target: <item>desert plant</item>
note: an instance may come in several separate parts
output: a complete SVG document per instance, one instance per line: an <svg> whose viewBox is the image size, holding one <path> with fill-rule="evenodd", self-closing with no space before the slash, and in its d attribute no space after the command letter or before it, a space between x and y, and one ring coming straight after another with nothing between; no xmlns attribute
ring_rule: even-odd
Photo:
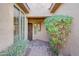
<svg viewBox="0 0 79 59"><path fill-rule="evenodd" d="M63 46L65 41L63 40L66 39L66 36L67 38L69 34L71 29L70 29L72 21L72 17L60 15L54 15L56 16L51 16L46 18L44 22L46 29L50 36L51 37L50 44L52 46L54 51L53 51L57 56L60 48L61 49Z"/></svg>

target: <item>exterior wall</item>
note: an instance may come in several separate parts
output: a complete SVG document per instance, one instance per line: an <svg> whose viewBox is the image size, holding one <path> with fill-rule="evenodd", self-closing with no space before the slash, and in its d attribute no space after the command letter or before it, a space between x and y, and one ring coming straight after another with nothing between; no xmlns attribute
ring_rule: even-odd
<svg viewBox="0 0 79 59"><path fill-rule="evenodd" d="M37 40L38 38L38 40L49 41L49 38L47 32L43 23L42 21L41 26L41 31L40 31L35 34L34 31L34 25L33 28L33 40Z"/></svg>
<svg viewBox="0 0 79 59"><path fill-rule="evenodd" d="M79 10L79 4L75 3L77 4L69 4L65 3L67 4L62 4L59 8L55 13L55 14L52 15L68 15L73 17L72 28L71 27L72 31L71 29L71 34L68 40L67 39L67 43L64 44L66 45L65 48L63 50L63 55L79 55L79 12L78 14Z"/></svg>
<svg viewBox="0 0 79 59"><path fill-rule="evenodd" d="M0 4L0 51L1 51L12 45L14 37L13 39L13 29L14 31L13 22L13 4Z"/></svg>

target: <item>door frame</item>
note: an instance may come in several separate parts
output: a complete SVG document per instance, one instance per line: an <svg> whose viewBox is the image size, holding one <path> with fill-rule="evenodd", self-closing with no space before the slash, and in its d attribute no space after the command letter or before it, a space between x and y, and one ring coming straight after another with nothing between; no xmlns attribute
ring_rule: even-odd
<svg viewBox="0 0 79 59"><path fill-rule="evenodd" d="M33 40L33 24L32 23L28 23L28 36L28 40L31 41ZM31 24L31 27L29 27L30 26ZM30 28L30 32L29 30Z"/></svg>

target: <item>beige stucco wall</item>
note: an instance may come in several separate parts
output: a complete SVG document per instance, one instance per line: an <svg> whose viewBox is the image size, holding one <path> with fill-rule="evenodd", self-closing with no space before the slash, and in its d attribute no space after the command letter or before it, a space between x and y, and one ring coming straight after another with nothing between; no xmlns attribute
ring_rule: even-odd
<svg viewBox="0 0 79 59"><path fill-rule="evenodd" d="M14 30L13 23L13 4L0 4L0 51L4 50L5 49L10 46L13 42L13 28Z"/></svg>
<svg viewBox="0 0 79 59"><path fill-rule="evenodd" d="M64 45L66 45L64 49L63 50L63 54L66 55L79 55L79 4L75 3L77 4L71 3L73 4L69 4L65 3L67 4L62 4L58 10L56 11L54 15L68 15L73 17L72 28L71 32L70 39L68 39L66 44Z"/></svg>
<svg viewBox="0 0 79 59"><path fill-rule="evenodd" d="M43 22L41 24L41 31L40 31L35 34L34 31L34 24L33 27L33 40L38 40L49 41L49 37L46 30Z"/></svg>

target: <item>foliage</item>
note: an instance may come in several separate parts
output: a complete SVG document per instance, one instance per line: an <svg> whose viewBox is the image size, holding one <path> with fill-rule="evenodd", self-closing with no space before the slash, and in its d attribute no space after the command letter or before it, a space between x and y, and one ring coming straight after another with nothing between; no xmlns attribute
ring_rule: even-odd
<svg viewBox="0 0 79 59"><path fill-rule="evenodd" d="M60 48L61 49L62 48L64 43L66 39L66 36L67 38L69 34L71 29L70 29L72 21L72 17L60 15L54 15L56 16L51 16L46 18L44 22L46 29L50 36L51 37L50 44L53 48L53 53L54 51L57 56Z"/></svg>
<svg viewBox="0 0 79 59"><path fill-rule="evenodd" d="M27 41L23 39L22 40L18 39L15 39L14 42L14 44L6 50L5 50L1 52L0 51L0 56L16 56L23 55L24 52L27 46L26 47L27 43L26 45Z"/></svg>

